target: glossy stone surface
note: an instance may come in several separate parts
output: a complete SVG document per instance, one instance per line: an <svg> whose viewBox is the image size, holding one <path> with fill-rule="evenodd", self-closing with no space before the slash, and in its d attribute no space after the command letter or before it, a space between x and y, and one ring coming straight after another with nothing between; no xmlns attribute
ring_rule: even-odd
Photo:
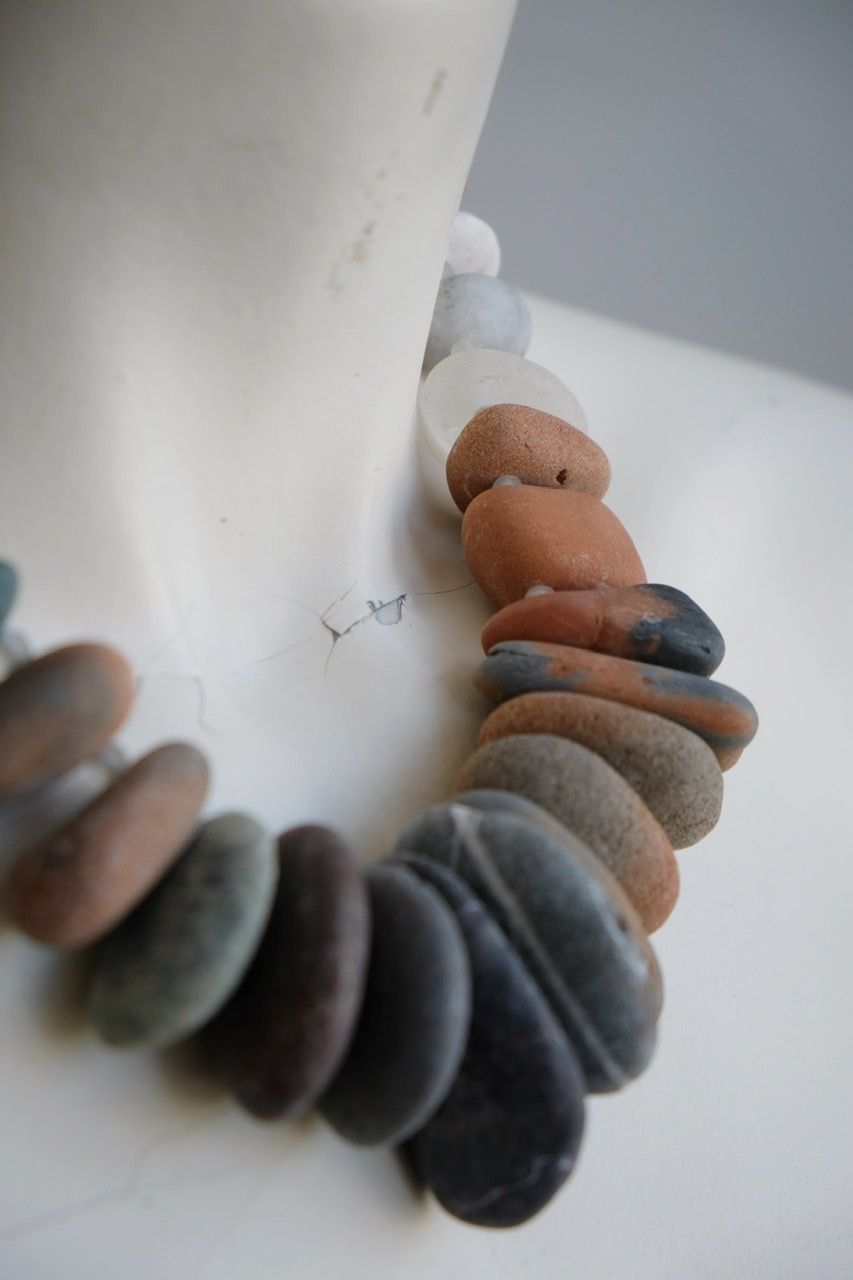
<svg viewBox="0 0 853 1280"><path fill-rule="evenodd" d="M501 253L498 238L492 227L481 218L471 212L460 210L455 216L451 225L445 264L445 274L457 274L474 272L496 277L500 271Z"/></svg>
<svg viewBox="0 0 853 1280"><path fill-rule="evenodd" d="M532 323L529 310L520 292L504 280L480 273L463 273L443 277L439 286L424 358L424 369L428 371L451 354L455 345L460 342L470 347L495 349L523 356L530 342Z"/></svg>
<svg viewBox="0 0 853 1280"><path fill-rule="evenodd" d="M205 824L185 853L148 898L103 941L97 951L89 1003L94 1022L102 1038L113 1046L168 1045L191 1034L214 1014L233 992L250 962L266 923L276 886L275 844L271 835L249 815L228 812Z"/></svg>
<svg viewBox="0 0 853 1280"><path fill-rule="evenodd" d="M77 947L96 941L127 915L158 881L192 836L207 792L209 773L205 758L190 744L172 743L160 747L143 757L43 844L24 854L15 867L10 882L10 910L18 926L36 940L62 947Z"/></svg>
<svg viewBox="0 0 853 1280"><path fill-rule="evenodd" d="M514 602L495 614L484 627L481 638L485 653L501 641L528 640L569 645L709 676L722 662L726 646L721 633L706 613L682 591L660 584L642 584L614 589L608 588L586 591L559 592Z"/></svg>
<svg viewBox="0 0 853 1280"><path fill-rule="evenodd" d="M306 1111L327 1087L349 1048L363 998L370 946L370 914L367 890L351 847L337 832L319 825L304 825L287 832L278 839L279 884L264 939L239 989L204 1032L204 1041L214 1068L247 1111L262 1119L292 1117Z"/></svg>
<svg viewBox="0 0 853 1280"><path fill-rule="evenodd" d="M114 650L99 644L76 644L57 649L15 669L0 686L0 802L26 794L101 751L127 715L135 695L134 675L124 658Z"/></svg>
<svg viewBox="0 0 853 1280"><path fill-rule="evenodd" d="M701 840L719 821L723 796L723 781L719 765L710 747L701 738L670 719L601 698L569 693L532 693L509 699L494 710L481 727L479 745L513 735L540 733L567 738L596 753L615 769L636 792L660 824L675 849L684 848Z"/></svg>
<svg viewBox="0 0 853 1280"><path fill-rule="evenodd" d="M610 464L602 449L588 436L560 418L522 405L504 404L487 407L474 416L461 433L448 456L446 472L449 489L457 506L464 512L474 497L492 486L500 476L517 476L524 484L541 487L582 491L601 499L610 484Z"/></svg>
<svg viewBox="0 0 853 1280"><path fill-rule="evenodd" d="M462 929L472 970L472 1017L465 1054L448 1096L426 1126L408 1142L408 1150L417 1171L449 1213L469 1223L489 1227L513 1227L530 1219L550 1200L572 1171L583 1133L585 1078L574 1052L537 985L497 924L470 888L448 868L420 855L398 855L400 861L442 894Z"/></svg>
<svg viewBox="0 0 853 1280"><path fill-rule="evenodd" d="M671 719L701 737L712 748L723 771L732 766L758 730L757 711L745 696L725 685L700 676L573 647L515 640L494 645L478 669L473 682L487 697L497 702L535 691L578 692L615 701Z"/></svg>
<svg viewBox="0 0 853 1280"><path fill-rule="evenodd" d="M581 430L586 430L586 416L576 397L555 375L542 366L511 353L482 349L460 349L438 364L422 381L418 394L418 455L422 479L435 506L458 519L459 512L448 491L446 479L446 464L449 451L463 429L476 413L492 404L510 403L527 405L555 415Z"/></svg>
<svg viewBox="0 0 853 1280"><path fill-rule="evenodd" d="M644 567L629 536L614 514L590 494L523 486L492 488L479 494L467 507L462 522L463 553L471 573L485 594L499 607L521 599L532 586L545 585L560 590L589 588L602 585L621 586L646 580Z"/></svg>
<svg viewBox="0 0 853 1280"><path fill-rule="evenodd" d="M575 742L539 732L500 738L478 748L462 767L457 783L458 792L492 787L517 793L546 809L595 853L622 887L648 933L664 924L677 901L679 886L678 865L664 831L633 789L602 757Z"/></svg>
<svg viewBox="0 0 853 1280"><path fill-rule="evenodd" d="M440 895L402 867L383 865L368 872L373 929L370 961L364 1000L356 1033L343 1066L318 1106L327 1120L346 1140L363 1145L399 1144L423 1127L447 1095L460 1064L469 1029L471 1006L471 974L467 951L459 925Z"/></svg>
<svg viewBox="0 0 853 1280"><path fill-rule="evenodd" d="M18 589L18 574L14 567L8 562L0 560L0 628L1 630L12 608L16 598Z"/></svg>
<svg viewBox="0 0 853 1280"><path fill-rule="evenodd" d="M425 809L399 834L395 851L420 853L449 867L465 880L485 904L537 981L581 1061L589 1090L596 1092L614 1091L641 1072L652 1055L662 998L661 972L640 921L617 882L581 840L569 833L505 811L480 811L465 803L445 803Z"/></svg>

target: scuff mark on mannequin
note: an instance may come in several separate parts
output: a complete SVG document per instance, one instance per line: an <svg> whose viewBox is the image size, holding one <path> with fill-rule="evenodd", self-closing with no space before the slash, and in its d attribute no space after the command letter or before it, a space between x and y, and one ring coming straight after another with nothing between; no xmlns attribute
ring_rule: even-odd
<svg viewBox="0 0 853 1280"><path fill-rule="evenodd" d="M422 108L422 113L427 116L432 114L439 99L448 75L447 70L443 68L439 68L434 75L430 88Z"/></svg>

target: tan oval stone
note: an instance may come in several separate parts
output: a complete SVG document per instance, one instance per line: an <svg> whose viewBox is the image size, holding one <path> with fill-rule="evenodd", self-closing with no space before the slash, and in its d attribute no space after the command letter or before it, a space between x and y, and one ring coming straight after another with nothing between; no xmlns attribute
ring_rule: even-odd
<svg viewBox="0 0 853 1280"><path fill-rule="evenodd" d="M23 855L13 871L10 888L10 910L19 927L37 941L69 948L89 944L109 931L136 906L172 864L194 832L207 790L210 773L204 755L187 743L170 743L157 748L134 764L87 807L46 842Z"/></svg>
<svg viewBox="0 0 853 1280"><path fill-rule="evenodd" d="M123 655L102 644L86 643L66 646L46 654L14 670L0 686L0 802L28 793L102 751L129 712L135 693L134 676Z"/></svg>
<svg viewBox="0 0 853 1280"><path fill-rule="evenodd" d="M619 882L648 932L658 929L668 917L678 897L679 874L672 847L659 823L624 779L598 755L573 741L547 734L522 734L491 741L478 748L463 766L455 788L459 792L487 788L511 791L543 807L590 847Z"/></svg>
<svg viewBox="0 0 853 1280"><path fill-rule="evenodd" d="M462 521L462 550L473 577L488 597L500 607L522 598L532 586L543 584L558 590L587 589L602 585L623 586L646 581L645 570L633 542L615 515L597 499L586 493L559 491L525 485L515 485L488 489L477 496L468 507Z"/></svg>
<svg viewBox="0 0 853 1280"><path fill-rule="evenodd" d="M711 748L695 734L672 721L652 713L584 694L543 692L520 695L502 704L483 722L479 744L518 734L542 733L567 738L599 754L632 786L663 828L676 850L697 843L718 823L724 794L721 769Z"/></svg>
<svg viewBox="0 0 853 1280"><path fill-rule="evenodd" d="M607 491L610 481L610 465L605 453L590 437L561 418L524 405L501 404L487 407L474 416L461 432L449 454L446 469L448 487L457 506L464 512L473 498L490 487L502 475L516 475L524 484L552 489L582 491L600 499Z"/></svg>

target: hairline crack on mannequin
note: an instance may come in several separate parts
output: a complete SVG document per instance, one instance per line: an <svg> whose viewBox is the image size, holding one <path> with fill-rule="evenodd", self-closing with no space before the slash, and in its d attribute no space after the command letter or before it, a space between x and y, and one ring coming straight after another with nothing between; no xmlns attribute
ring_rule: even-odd
<svg viewBox="0 0 853 1280"><path fill-rule="evenodd" d="M3 41L0 200L4 213L0 364L0 446L3 458L2 546L25 573L20 624L40 649L73 636L102 638L127 652L139 675L140 698L124 738L133 751L170 736L196 739L213 758L215 804L247 803L273 825L314 816L344 823L368 856L414 807L443 793L471 735L476 701L459 650L474 656L483 609L458 550L458 534L426 504L416 471L412 428L417 380L452 215L456 211L513 16L511 0L436 1L393 6L367 0L272 6L265 0L132 4L130 0L76 0L59 11L42 3L16 4Z"/></svg>

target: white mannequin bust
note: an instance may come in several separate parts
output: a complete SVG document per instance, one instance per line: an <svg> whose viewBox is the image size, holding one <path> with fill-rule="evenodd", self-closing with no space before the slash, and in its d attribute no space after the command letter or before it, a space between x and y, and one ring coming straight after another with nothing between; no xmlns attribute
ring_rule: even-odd
<svg viewBox="0 0 853 1280"><path fill-rule="evenodd" d="M488 608L462 564L457 526L424 503L416 467L413 424L418 374L445 247L513 13L511 0L17 0L7 0L0 49L0 555L18 563L25 585L13 622L41 649L86 635L122 647L142 674L139 703L120 741L132 752L185 735L210 754L216 779L210 808L243 806L278 828L310 819L339 825L367 860L382 856L400 823L446 792L487 708L469 682ZM846 719L836 714L850 670L843 624L815 650L815 619L838 605L838 549L849 521L851 399L801 380L533 299L533 358L575 389L615 473L607 500L633 535L653 580L682 586L716 619L729 645L721 677L756 700L763 730L727 783L723 821L701 847L684 855L682 902L655 942L668 984L661 1043L650 1072L619 1097L591 1100L589 1131L572 1181L533 1224L505 1235L464 1228L412 1191L389 1152L350 1149L320 1122L261 1126L169 1059L107 1051L74 1015L68 965L0 926L4 1169L0 1199L0 1274L22 1280L126 1279L371 1280L579 1275L653 1280L770 1274L846 1275L849 1195L843 1112L851 1038L844 1021L850 878ZM374 620L370 604L408 595ZM791 698L791 654L804 655Z"/></svg>

